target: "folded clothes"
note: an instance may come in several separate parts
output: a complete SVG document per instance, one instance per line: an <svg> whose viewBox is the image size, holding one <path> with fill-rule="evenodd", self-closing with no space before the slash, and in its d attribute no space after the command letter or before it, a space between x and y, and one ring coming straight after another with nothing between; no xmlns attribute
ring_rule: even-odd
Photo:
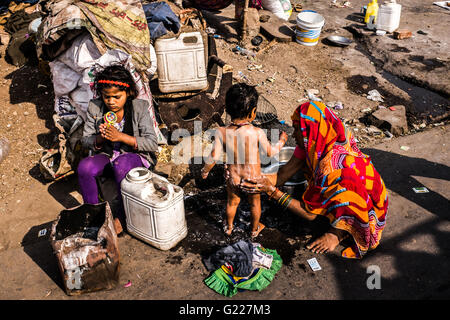
<svg viewBox="0 0 450 320"><path fill-rule="evenodd" d="M238 291L249 290L256 290L261 291L267 287L272 281L282 265L282 260L275 250L268 249L258 246L254 249L265 255L270 255L272 259L269 270L263 267L259 268L254 268L249 276L245 277L238 277L225 265L223 265L204 280L205 284L210 288L220 294L229 297L234 296ZM262 259L266 262L268 260Z"/></svg>
<svg viewBox="0 0 450 320"><path fill-rule="evenodd" d="M253 247L252 242L248 241L241 240L233 244L225 247L219 250L207 258L203 259L204 264L209 271L217 270L221 265L228 264L236 276L241 277L249 276L251 273L253 268L252 264L253 256Z"/></svg>

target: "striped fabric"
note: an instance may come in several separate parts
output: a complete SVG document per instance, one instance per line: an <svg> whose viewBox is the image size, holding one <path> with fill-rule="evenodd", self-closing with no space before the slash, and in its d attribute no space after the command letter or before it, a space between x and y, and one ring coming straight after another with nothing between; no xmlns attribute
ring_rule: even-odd
<svg viewBox="0 0 450 320"><path fill-rule="evenodd" d="M369 156L362 153L358 148L352 135L337 116L321 102L314 101L303 104L297 108L292 117L294 127L302 131L304 143L304 156L309 170L306 173L309 185L303 196L306 209L311 213L326 216L333 227L346 231L352 235L357 248L354 253L361 258L368 250L372 250L378 246L385 223L388 204L387 190L381 177L375 169Z"/></svg>

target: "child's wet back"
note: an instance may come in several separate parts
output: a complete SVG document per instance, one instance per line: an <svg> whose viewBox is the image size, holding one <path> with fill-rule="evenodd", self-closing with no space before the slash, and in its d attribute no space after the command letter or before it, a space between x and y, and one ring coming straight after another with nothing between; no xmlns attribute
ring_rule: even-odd
<svg viewBox="0 0 450 320"><path fill-rule="evenodd" d="M254 126L249 123L237 124L233 123L226 127L219 128L219 133L222 144L222 150L216 150L217 153L225 152L226 155L225 162L227 164L230 175L228 182L236 186L240 184L242 180L261 176L261 170L260 151L263 151L267 156L271 157L280 151L286 140L286 133L282 133L279 142L273 145L269 142L265 133L263 130Z"/></svg>

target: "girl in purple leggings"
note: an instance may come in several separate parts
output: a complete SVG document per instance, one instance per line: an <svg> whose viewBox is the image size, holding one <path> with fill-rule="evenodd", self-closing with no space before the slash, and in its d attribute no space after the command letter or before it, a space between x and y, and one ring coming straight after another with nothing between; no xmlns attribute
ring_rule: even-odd
<svg viewBox="0 0 450 320"><path fill-rule="evenodd" d="M144 166L150 169L156 164L157 139L148 109L149 105L145 100L137 99L137 90L131 74L121 65L114 65L104 69L96 75L94 84L97 95L101 99L94 99L90 101L87 112L87 116L84 126L82 145L92 151L92 155L81 160L77 170L80 189L84 203L95 204L99 203L97 182L96 177L101 176L107 166L112 166L115 180L120 196L120 182L132 168ZM121 233L124 221L123 208L121 216L115 218L116 233Z"/></svg>

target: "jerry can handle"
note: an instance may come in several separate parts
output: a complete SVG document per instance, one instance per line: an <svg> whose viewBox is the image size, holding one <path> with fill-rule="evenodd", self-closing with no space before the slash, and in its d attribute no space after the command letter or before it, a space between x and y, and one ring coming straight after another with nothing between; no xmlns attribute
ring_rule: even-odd
<svg viewBox="0 0 450 320"><path fill-rule="evenodd" d="M152 182L156 190L156 185L158 185L156 182L159 180L164 183L167 190L167 192L165 196L162 198L166 201L168 201L172 199L174 195L174 189L172 185L168 180L163 177L157 176L159 177L154 177L152 178Z"/></svg>

